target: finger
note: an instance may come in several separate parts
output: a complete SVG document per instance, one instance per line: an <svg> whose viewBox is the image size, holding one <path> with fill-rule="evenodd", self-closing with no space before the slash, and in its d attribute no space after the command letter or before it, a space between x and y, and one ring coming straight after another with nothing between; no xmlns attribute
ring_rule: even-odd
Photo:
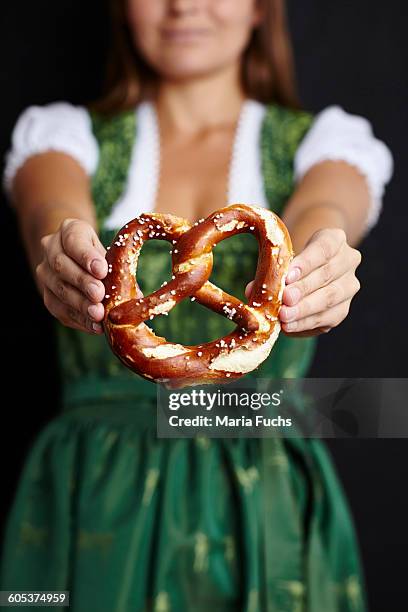
<svg viewBox="0 0 408 612"><path fill-rule="evenodd" d="M87 314L92 320L96 322L100 322L103 320L105 312L104 307L102 303L97 303L99 304L92 304L88 306L87 310Z"/></svg>
<svg viewBox="0 0 408 612"><path fill-rule="evenodd" d="M101 242L96 232L92 228L91 239L93 245L99 252L102 256L104 259L107 251Z"/></svg>
<svg viewBox="0 0 408 612"><path fill-rule="evenodd" d="M245 295L248 301L250 296L254 282L255 281L250 281L247 285L245 289Z"/></svg>
<svg viewBox="0 0 408 612"><path fill-rule="evenodd" d="M108 269L106 260L102 255L100 249L94 246L95 238L95 233L92 227L87 223L77 220L68 220L61 225L61 240L64 251L70 257L81 267L97 278L102 279L106 276Z"/></svg>
<svg viewBox="0 0 408 612"><path fill-rule="evenodd" d="M279 317L282 322L291 322L308 317L320 312L328 310L347 299L351 299L360 288L360 283L353 273L349 272L332 283L313 292L304 298L294 306L282 305L279 313Z"/></svg>
<svg viewBox="0 0 408 612"><path fill-rule="evenodd" d="M44 265L40 266L37 273L42 283L64 304L82 313L85 317L90 316L93 320L98 321L102 320L104 315L104 309L102 303L94 304L89 300L84 297L83 293L65 281L51 270L46 262Z"/></svg>
<svg viewBox="0 0 408 612"><path fill-rule="evenodd" d="M285 287L283 294L283 303L289 306L293 306L305 297L322 287L325 287L345 274L350 270L354 271L361 261L361 255L357 250L346 245L347 249L346 254L342 248L328 263L314 270L303 278Z"/></svg>
<svg viewBox="0 0 408 612"><path fill-rule="evenodd" d="M52 240L55 235L49 234L43 236L40 241L43 252L45 253L50 244Z"/></svg>
<svg viewBox="0 0 408 612"><path fill-rule="evenodd" d="M346 236L344 231L338 228L329 228L315 232L306 246L291 262L286 280L287 284L304 277L309 274L315 269L327 263L334 257L341 247L346 241Z"/></svg>
<svg viewBox="0 0 408 612"><path fill-rule="evenodd" d="M64 281L77 288L94 303L102 302L105 293L105 287L101 280L96 279L93 275L89 274L63 251L61 240L58 238L49 248L46 252L47 261L50 268Z"/></svg>
<svg viewBox="0 0 408 612"><path fill-rule="evenodd" d="M351 300L348 299L327 310L319 312L305 318L287 323L282 323L282 331L290 333L290 332L303 333L306 335L316 335L327 332L341 323L346 317L349 311Z"/></svg>
<svg viewBox="0 0 408 612"><path fill-rule="evenodd" d="M59 320L63 325L82 331L93 334L103 334L102 326L98 323L92 321L80 312L62 303L53 293L48 287L44 287L44 292L43 297L45 306L53 316Z"/></svg>

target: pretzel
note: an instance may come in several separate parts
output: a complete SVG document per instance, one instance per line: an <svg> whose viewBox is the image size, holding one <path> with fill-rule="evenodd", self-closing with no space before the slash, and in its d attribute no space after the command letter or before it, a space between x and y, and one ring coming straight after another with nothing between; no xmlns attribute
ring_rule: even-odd
<svg viewBox="0 0 408 612"><path fill-rule="evenodd" d="M140 215L125 225L116 235L107 252L108 273L104 281L106 291L104 301L105 312L103 326L112 350L123 363L142 377L171 389L191 385L232 381L257 368L268 356L280 332L278 315L289 264L294 255L288 230L278 216L265 208L243 204L234 204L216 211L192 225L188 220L169 214L153 213ZM236 323L236 328L223 338L193 346L172 343L157 335L145 322L159 315L165 315L182 300L189 297ZM209 281L213 265L212 249L219 242L233 235L246 232L254 233L260 246L256 274L248 305L230 295ZM137 262L143 244L150 239L166 240L172 244L172 278L149 296L144 296L136 281Z"/></svg>

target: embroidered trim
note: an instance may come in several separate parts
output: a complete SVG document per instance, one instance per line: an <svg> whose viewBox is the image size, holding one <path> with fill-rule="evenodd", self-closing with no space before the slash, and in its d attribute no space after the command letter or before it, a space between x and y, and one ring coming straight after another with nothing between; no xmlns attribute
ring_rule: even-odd
<svg viewBox="0 0 408 612"><path fill-rule="evenodd" d="M153 212L159 186L160 172L160 138L158 122L153 104L148 100L139 105L135 112L137 129L137 136L133 147L125 189L114 205L104 224L105 229L117 229L139 214ZM229 172L228 189L226 196L226 205L236 202L247 202L267 207L268 203L264 192L259 141L262 122L267 108L257 101L248 99L243 104L236 130Z"/></svg>

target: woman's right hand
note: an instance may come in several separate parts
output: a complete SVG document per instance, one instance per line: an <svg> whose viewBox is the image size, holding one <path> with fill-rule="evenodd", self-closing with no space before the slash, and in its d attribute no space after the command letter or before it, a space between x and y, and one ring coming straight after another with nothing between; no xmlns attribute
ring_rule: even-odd
<svg viewBox="0 0 408 612"><path fill-rule="evenodd" d="M104 316L104 308L102 303L105 293L104 285L101 281L107 274L108 268L105 256L106 251L92 226L87 222L77 219L65 219L57 232L45 236L40 240L43 251L43 259L36 268L37 283L43 296L44 303L49 312L60 321L63 325L89 333L96 334L103 333L101 322Z"/></svg>

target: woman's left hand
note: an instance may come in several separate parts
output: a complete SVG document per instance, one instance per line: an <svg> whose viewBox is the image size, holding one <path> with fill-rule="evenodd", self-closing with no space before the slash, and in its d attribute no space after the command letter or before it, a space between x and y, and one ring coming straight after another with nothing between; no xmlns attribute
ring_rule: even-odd
<svg viewBox="0 0 408 612"><path fill-rule="evenodd" d="M347 244L346 233L342 229L328 228L316 231L311 237L302 251L291 262L286 280L286 286L283 293L283 301L279 314L282 330L285 334L295 337L315 336L329 331L341 323L348 314L351 300L361 287L355 273L361 261L361 252ZM249 294L250 285L246 289Z"/></svg>

